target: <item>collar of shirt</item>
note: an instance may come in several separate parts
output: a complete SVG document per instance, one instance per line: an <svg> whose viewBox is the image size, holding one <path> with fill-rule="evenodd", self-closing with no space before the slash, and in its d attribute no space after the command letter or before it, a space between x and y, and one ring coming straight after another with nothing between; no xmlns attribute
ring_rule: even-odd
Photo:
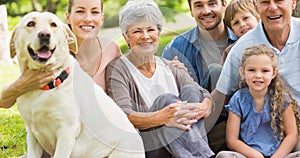
<svg viewBox="0 0 300 158"><path fill-rule="evenodd" d="M198 40L199 40L198 34L199 36L199 30L197 25L196 27L195 27L191 30L190 31L190 38L186 38L189 39L190 39L191 42L199 49L201 47ZM227 38L228 45L232 44L239 39L238 38L238 37L234 35L234 34L229 27L226 27L227 31L227 35L228 39Z"/></svg>

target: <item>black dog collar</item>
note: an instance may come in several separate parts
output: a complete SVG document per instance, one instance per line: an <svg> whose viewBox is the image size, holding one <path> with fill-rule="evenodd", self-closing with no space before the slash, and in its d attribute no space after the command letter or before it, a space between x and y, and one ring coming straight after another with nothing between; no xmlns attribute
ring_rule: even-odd
<svg viewBox="0 0 300 158"><path fill-rule="evenodd" d="M40 89L43 90L48 90L52 89L61 85L68 76L70 73L70 69L68 66L66 69L62 71L60 75L53 81L50 82L42 88Z"/></svg>

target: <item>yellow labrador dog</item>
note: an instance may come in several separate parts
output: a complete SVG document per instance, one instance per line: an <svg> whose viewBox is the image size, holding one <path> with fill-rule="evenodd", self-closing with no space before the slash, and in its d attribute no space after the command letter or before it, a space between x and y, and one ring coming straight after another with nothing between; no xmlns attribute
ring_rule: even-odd
<svg viewBox="0 0 300 158"><path fill-rule="evenodd" d="M57 67L55 74L56 78L53 82L48 83L44 88L32 91L28 91L17 99L17 103L19 111L26 125L27 134L28 158L40 158L44 149L47 152L54 158L82 158L86 157L93 158L109 157L126 158L144 157L144 150L142 141L136 130L132 125L125 114L106 94L101 87L97 86L93 81L80 67L74 58L70 55L70 51L76 53L77 49L76 42L76 38L66 24L59 20L54 14L46 12L41 13L37 12L31 12L23 17L19 23L14 29L11 40L11 57L17 56L21 71L26 67L30 69L43 69L48 63L55 63Z"/></svg>

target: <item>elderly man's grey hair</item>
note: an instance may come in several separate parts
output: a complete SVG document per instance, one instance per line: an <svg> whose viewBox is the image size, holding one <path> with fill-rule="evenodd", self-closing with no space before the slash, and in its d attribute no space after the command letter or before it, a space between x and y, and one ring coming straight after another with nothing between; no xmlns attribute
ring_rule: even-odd
<svg viewBox="0 0 300 158"><path fill-rule="evenodd" d="M163 16L157 4L152 0L128 0L128 1L125 6L122 7L120 12L119 13L119 24L122 32L126 35L128 30L129 26L142 20L148 19L149 20L155 24L157 24L159 32L161 32L163 23Z"/></svg>

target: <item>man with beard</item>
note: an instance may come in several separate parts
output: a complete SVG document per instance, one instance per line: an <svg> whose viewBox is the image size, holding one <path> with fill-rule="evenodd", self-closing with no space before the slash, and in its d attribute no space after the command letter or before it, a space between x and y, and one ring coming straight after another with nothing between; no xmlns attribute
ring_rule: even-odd
<svg viewBox="0 0 300 158"><path fill-rule="evenodd" d="M197 82L204 88L210 91L214 90L222 68L220 62L223 51L229 45L235 42L237 38L225 24L223 20L223 15L227 5L226 0L187 0L190 8L191 16L195 19L197 26L172 40L165 48L162 56L169 60L178 60L184 64L187 68L189 73L193 78ZM211 149L216 153L226 147L225 138L226 121L227 117L225 111L220 116L215 126L210 130L211 126L214 126L210 123L206 123L207 131L211 131L208 134L208 138ZM203 107L205 109L209 109L204 107Z"/></svg>

